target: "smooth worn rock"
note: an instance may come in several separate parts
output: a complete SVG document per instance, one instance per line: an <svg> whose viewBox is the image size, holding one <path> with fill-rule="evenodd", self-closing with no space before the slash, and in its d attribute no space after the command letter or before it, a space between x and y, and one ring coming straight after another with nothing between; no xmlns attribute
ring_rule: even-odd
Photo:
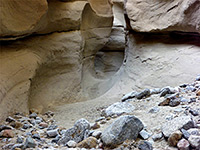
<svg viewBox="0 0 200 150"><path fill-rule="evenodd" d="M114 147L117 145L121 144L123 142L128 139L133 140L135 140L138 136L139 133L144 127L143 123L137 118L135 116L127 115L126 116L122 116L115 121L107 128L102 132L101 138L104 144L107 145Z"/></svg>
<svg viewBox="0 0 200 150"><path fill-rule="evenodd" d="M96 122L92 124L91 123L90 128L94 130L100 128L100 127L99 123Z"/></svg>
<svg viewBox="0 0 200 150"><path fill-rule="evenodd" d="M179 141L178 140L177 146L179 150L189 150L190 143L185 139L184 138L182 139Z"/></svg>
<svg viewBox="0 0 200 150"><path fill-rule="evenodd" d="M179 130L175 132L170 135L168 139L168 143L170 146L174 146L175 147L180 139L182 138L182 132L180 132Z"/></svg>
<svg viewBox="0 0 200 150"><path fill-rule="evenodd" d="M0 132L3 130L8 129L12 129L12 127L7 125L0 125Z"/></svg>
<svg viewBox="0 0 200 150"><path fill-rule="evenodd" d="M195 135L191 135L188 140L192 147L198 149L200 149L200 136Z"/></svg>
<svg viewBox="0 0 200 150"><path fill-rule="evenodd" d="M48 124L44 122L42 122L38 125L43 128L47 128L48 126Z"/></svg>
<svg viewBox="0 0 200 150"><path fill-rule="evenodd" d="M77 143L75 141L71 140L69 141L68 141L66 145L70 148L72 148L76 147Z"/></svg>
<svg viewBox="0 0 200 150"><path fill-rule="evenodd" d="M15 134L14 134L13 130L10 129L6 129L0 132L0 136L8 138L13 138Z"/></svg>
<svg viewBox="0 0 200 150"><path fill-rule="evenodd" d="M94 137L89 137L85 139L77 144L77 147L85 148L89 149L92 148L96 148L97 144L97 139Z"/></svg>
<svg viewBox="0 0 200 150"><path fill-rule="evenodd" d="M191 135L195 135L200 136L200 129L196 128L192 128L186 131Z"/></svg>
<svg viewBox="0 0 200 150"><path fill-rule="evenodd" d="M35 142L31 137L27 137L24 145L25 145L25 148L35 148L37 144Z"/></svg>
<svg viewBox="0 0 200 150"><path fill-rule="evenodd" d="M65 131L64 135L63 136L58 142L58 144L61 144L66 145L67 142L71 140L72 140L78 143L79 142L83 140L85 135L89 130L90 128L90 123L85 119L83 118L77 121L76 122L73 127Z"/></svg>
<svg viewBox="0 0 200 150"><path fill-rule="evenodd" d="M141 141L138 146L138 149L141 150L153 150L153 147L151 143L147 141Z"/></svg>
<svg viewBox="0 0 200 150"><path fill-rule="evenodd" d="M135 108L133 105L127 102L119 102L115 103L108 107L105 111L106 116L111 116L117 114L115 115L120 115L124 113L131 113Z"/></svg>
<svg viewBox="0 0 200 150"><path fill-rule="evenodd" d="M48 136L48 137L52 138L55 137L59 134L57 129L53 130L49 130L46 132Z"/></svg>
<svg viewBox="0 0 200 150"><path fill-rule="evenodd" d="M190 116L179 116L181 117L177 117L165 123L162 127L162 131L165 137L168 137L177 130L182 129L180 128L188 129L194 127L194 123L192 119L191 120Z"/></svg>

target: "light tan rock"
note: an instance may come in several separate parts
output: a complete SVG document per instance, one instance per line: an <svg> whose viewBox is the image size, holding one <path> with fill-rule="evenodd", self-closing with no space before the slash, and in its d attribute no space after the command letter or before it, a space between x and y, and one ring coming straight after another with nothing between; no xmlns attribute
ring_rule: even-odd
<svg viewBox="0 0 200 150"><path fill-rule="evenodd" d="M125 6L128 17L130 19L130 23L133 30L140 32L149 32L170 31L175 31L194 32L198 32L200 33L200 1L198 0L182 0L166 1L144 0L127 0Z"/></svg>
<svg viewBox="0 0 200 150"><path fill-rule="evenodd" d="M36 30L37 27L38 29L38 22L44 17L47 12L48 8L48 5L46 0L19 0L1 0L0 3L0 21L0 36L1 38L5 37L9 37L11 38L17 36L25 36L31 33Z"/></svg>
<svg viewBox="0 0 200 150"><path fill-rule="evenodd" d="M40 111L52 105L60 103L74 101L76 96L77 97L80 90L81 74L81 68L82 62L81 55L81 35L79 31L73 31L75 32L60 33L50 34L50 35L34 37L12 43L11 46L7 45L1 46L0 61L0 104L0 120L5 118L8 114L18 112L23 112L28 113L28 102L29 104L29 108L35 108ZM82 99L77 98L77 101Z"/></svg>

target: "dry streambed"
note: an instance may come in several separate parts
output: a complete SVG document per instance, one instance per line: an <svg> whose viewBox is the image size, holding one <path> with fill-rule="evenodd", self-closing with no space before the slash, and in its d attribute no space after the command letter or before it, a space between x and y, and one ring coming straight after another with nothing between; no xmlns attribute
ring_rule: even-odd
<svg viewBox="0 0 200 150"><path fill-rule="evenodd" d="M175 88L169 87L165 87L161 89L145 89L139 92L134 91L125 95L120 102L115 103L105 108L103 107L97 110L101 113L101 117L97 118L94 122L90 122L84 118L77 120L71 128L65 128L57 124L53 112L49 111L43 114L39 114L36 110L30 110L30 115L26 116L20 113L10 116L0 125L0 147L3 149L10 149L14 150L27 149L83 149L117 149L122 150L126 149L145 150L171 150L175 149L186 150L200 150L200 76L198 76L194 82L190 84L183 84Z"/></svg>

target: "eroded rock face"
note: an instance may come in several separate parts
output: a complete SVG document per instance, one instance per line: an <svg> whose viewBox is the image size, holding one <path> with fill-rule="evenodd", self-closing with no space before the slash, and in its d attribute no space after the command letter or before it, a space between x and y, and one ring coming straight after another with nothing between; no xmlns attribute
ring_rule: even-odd
<svg viewBox="0 0 200 150"><path fill-rule="evenodd" d="M38 27L39 29L38 23L45 15L46 14L48 9L48 5L46 0L19 0L21 1L16 0L12 0L4 1L6 0L2 0L0 1L1 7L0 12L1 16L0 27L0 38L7 37L25 36L31 33L37 29Z"/></svg>
<svg viewBox="0 0 200 150"><path fill-rule="evenodd" d="M128 17L130 20L131 28L136 31L141 32L148 32L169 31L177 31L194 32L198 32L200 33L200 1L198 0L182 0L166 1L144 0L127 0L125 6Z"/></svg>

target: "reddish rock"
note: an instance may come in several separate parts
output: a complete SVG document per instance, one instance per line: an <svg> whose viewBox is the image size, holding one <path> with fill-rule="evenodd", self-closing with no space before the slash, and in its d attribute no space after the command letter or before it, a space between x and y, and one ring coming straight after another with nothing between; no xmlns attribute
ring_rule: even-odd
<svg viewBox="0 0 200 150"><path fill-rule="evenodd" d="M8 129L2 131L2 136L8 138L13 138L14 136L14 134L12 130Z"/></svg>
<svg viewBox="0 0 200 150"><path fill-rule="evenodd" d="M48 124L44 122L42 122L38 125L44 128L47 128L48 126Z"/></svg>
<svg viewBox="0 0 200 150"><path fill-rule="evenodd" d="M190 146L189 142L185 139L181 139L177 144L178 149L181 150L189 150L189 146Z"/></svg>

